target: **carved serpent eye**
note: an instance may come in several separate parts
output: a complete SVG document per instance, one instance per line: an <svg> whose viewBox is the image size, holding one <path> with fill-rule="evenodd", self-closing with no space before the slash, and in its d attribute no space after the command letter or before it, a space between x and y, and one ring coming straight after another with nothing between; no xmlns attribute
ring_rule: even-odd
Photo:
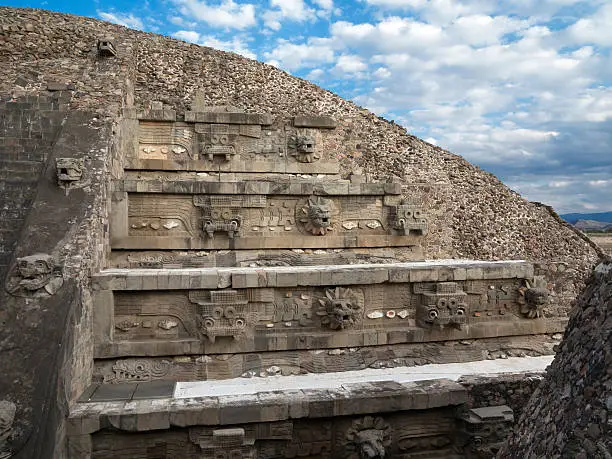
<svg viewBox="0 0 612 459"><path fill-rule="evenodd" d="M214 319L209 317L204 320L204 326L207 328L213 328L215 325L215 321Z"/></svg>
<svg viewBox="0 0 612 459"><path fill-rule="evenodd" d="M456 312L457 315L462 316L465 314L465 309L463 307L459 307Z"/></svg>
<svg viewBox="0 0 612 459"><path fill-rule="evenodd" d="M437 310L433 309L430 309L428 313L428 317L433 320L434 318L435 320L438 316L439 315Z"/></svg>
<svg viewBox="0 0 612 459"><path fill-rule="evenodd" d="M246 325L245 319L239 318L235 320L234 325L237 328L244 328Z"/></svg>

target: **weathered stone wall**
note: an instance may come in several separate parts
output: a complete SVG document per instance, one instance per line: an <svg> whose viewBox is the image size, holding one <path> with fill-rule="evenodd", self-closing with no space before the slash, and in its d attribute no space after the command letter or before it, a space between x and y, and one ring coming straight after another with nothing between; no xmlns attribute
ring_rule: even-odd
<svg viewBox="0 0 612 459"><path fill-rule="evenodd" d="M544 377L541 373L517 373L513 374L496 375L495 377L485 376L464 376L457 381L468 390L468 398L467 407L472 408L487 406L493 406L506 405L513 409L515 420L520 417L529 399Z"/></svg>
<svg viewBox="0 0 612 459"><path fill-rule="evenodd" d="M0 279L3 279L10 263L12 254L35 196L36 184L52 148L66 114L66 106L72 94L68 91L55 91L18 97L6 95L0 99Z"/></svg>
<svg viewBox="0 0 612 459"><path fill-rule="evenodd" d="M55 294L31 298L11 294L5 290L4 275L0 298L0 321L4 327L0 342L0 401L16 408L15 415L2 435L0 453L11 451L16 458L64 457L64 425L69 406L90 382L93 364L92 307L89 292L89 276L105 265L108 252L107 183L116 150L117 121L122 107L132 102L129 45L125 44L126 57L117 57L111 63L97 58L94 51L98 37L111 34L118 27L107 25L86 27L82 21L38 11L2 8L0 12L0 58L5 63L0 70L0 93L2 122L0 126L0 179L2 223L2 247L0 273L12 275L11 260L39 253L51 254L63 272L63 285ZM58 186L55 164L55 158L77 158L85 161L82 181L68 192Z"/></svg>
<svg viewBox="0 0 612 459"><path fill-rule="evenodd" d="M544 380L535 391L514 431L499 458L547 458L606 459L612 457L612 261L607 261L598 266L578 300L556 358L547 370Z"/></svg>

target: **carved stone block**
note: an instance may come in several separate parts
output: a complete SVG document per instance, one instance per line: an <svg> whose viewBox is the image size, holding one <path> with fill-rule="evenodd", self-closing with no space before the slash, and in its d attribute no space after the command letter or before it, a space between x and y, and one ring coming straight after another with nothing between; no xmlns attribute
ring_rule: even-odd
<svg viewBox="0 0 612 459"><path fill-rule="evenodd" d="M56 158L56 169L58 184L62 187L68 188L74 185L74 184L82 179L84 167L84 159L80 158Z"/></svg>
<svg viewBox="0 0 612 459"><path fill-rule="evenodd" d="M15 296L31 298L41 298L53 295L62 287L63 283L62 271L61 267L51 255L43 254L36 254L34 255L18 258L13 268L9 274L6 288L9 293Z"/></svg>
<svg viewBox="0 0 612 459"><path fill-rule="evenodd" d="M415 293L421 294L421 300L417 309L417 322L420 326L427 327L437 327L441 328L450 327L454 327L461 329L467 322L468 306L466 302L467 293L462 290L456 282L442 282L440 283L426 285L420 284L415 284Z"/></svg>
<svg viewBox="0 0 612 459"><path fill-rule="evenodd" d="M514 422L513 410L509 407L505 405L499 406L476 408L464 412L459 416L462 423L462 427L460 431L460 445L463 445L463 449L466 459L488 459L495 456L511 430Z"/></svg>
<svg viewBox="0 0 612 459"><path fill-rule="evenodd" d="M97 50L98 56L103 57L113 57L117 56L117 52L116 48L112 39L108 38L103 38L97 41Z"/></svg>

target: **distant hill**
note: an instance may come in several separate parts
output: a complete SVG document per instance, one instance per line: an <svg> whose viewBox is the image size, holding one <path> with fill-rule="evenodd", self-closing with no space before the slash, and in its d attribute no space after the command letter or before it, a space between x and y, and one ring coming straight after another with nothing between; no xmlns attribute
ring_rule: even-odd
<svg viewBox="0 0 612 459"><path fill-rule="evenodd" d="M575 213L561 214L560 217L570 223L574 225L580 220L587 220L599 222L612 223L612 211L607 212L593 213Z"/></svg>
<svg viewBox="0 0 612 459"><path fill-rule="evenodd" d="M573 225L582 231L606 231L610 228L612 228L612 223L605 222L593 220L579 220Z"/></svg>

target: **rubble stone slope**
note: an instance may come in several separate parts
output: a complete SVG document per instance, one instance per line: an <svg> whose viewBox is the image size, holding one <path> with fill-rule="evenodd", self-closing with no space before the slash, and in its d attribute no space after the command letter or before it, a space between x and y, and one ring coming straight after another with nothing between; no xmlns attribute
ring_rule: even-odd
<svg viewBox="0 0 612 459"><path fill-rule="evenodd" d="M55 78L75 85L77 93L72 106L97 110L108 104L103 99L121 89L100 81L90 81L87 73L81 73L82 61L91 59L92 48L98 38L107 36L115 39L120 53L114 70L134 86L136 105L142 106L152 100L160 100L182 113L198 91L203 91L209 105L230 104L243 107L248 111L287 116L315 113L331 116L339 120L338 145L345 175L355 170L379 179L393 177L421 185L421 195L432 208L433 230L427 240L428 255L435 258L452 257L483 259L519 259L567 261L580 276L595 262L596 250L552 215L549 209L528 202L499 182L497 178L471 165L461 158L408 134L405 129L312 84L268 65L227 53L90 19L36 10L1 8L0 54L13 63L0 70L2 93L19 87L35 89L44 79ZM576 293L572 278L570 295Z"/></svg>
<svg viewBox="0 0 612 459"><path fill-rule="evenodd" d="M574 458L578 459L595 458L610 458L612 453L612 260L599 265L579 298L557 355L539 388L535 391L520 420L499 458Z"/></svg>

